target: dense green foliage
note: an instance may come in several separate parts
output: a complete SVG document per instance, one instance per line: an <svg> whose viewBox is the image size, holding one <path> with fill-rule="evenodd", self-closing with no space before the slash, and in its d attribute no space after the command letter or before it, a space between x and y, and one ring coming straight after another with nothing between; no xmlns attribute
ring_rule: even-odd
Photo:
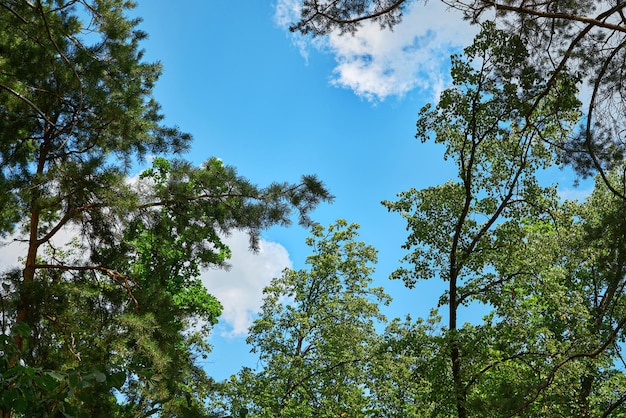
<svg viewBox="0 0 626 418"><path fill-rule="evenodd" d="M192 137L166 125L151 92L160 72L159 64L143 62L139 43L146 35L136 28L138 22L125 16L133 2L118 0L68 1L63 0L5 1L0 6L0 190L0 235L28 244L18 267L0 272L2 328L0 366L0 410L5 417L17 412L23 416L148 416L157 413L168 416L201 416L210 380L194 360L210 351L205 339L223 308L198 279L201 266L222 266L231 253L220 238L234 229L247 231L254 249L261 230L273 225L288 225L294 210L304 226L310 224L308 213L320 202L331 198L315 177L305 176L301 184L276 183L261 189L215 158L197 168L180 159ZM135 179L129 177L133 163L151 155L154 165Z"/></svg>
<svg viewBox="0 0 626 418"><path fill-rule="evenodd" d="M381 288L370 288L373 268L370 264L376 262L376 250L362 242L355 242L358 226L339 221L325 230L321 226L313 227L312 236L307 241L313 252L307 259L310 270L287 270L264 290L265 297L260 316L251 327L248 342L259 356L265 367L258 373L245 369L226 384L220 403L237 411L245 406L254 416L273 417L311 416L328 417L351 416L367 407L366 389L369 383L364 369L376 353L376 323L385 319L379 311L379 304L387 302L389 298Z"/></svg>

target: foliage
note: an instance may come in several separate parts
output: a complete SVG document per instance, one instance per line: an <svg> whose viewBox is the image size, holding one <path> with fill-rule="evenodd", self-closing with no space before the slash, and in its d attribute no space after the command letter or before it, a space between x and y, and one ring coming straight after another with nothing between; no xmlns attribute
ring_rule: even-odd
<svg viewBox="0 0 626 418"><path fill-rule="evenodd" d="M307 259L310 270L285 270L282 276L274 279L264 291L264 303L259 317L251 327L248 342L265 367L257 373L246 368L225 385L221 402L234 413L245 406L254 417L299 416L337 417L342 416L360 416L367 412L367 378L364 370L371 360L377 339L375 324L385 319L379 311L379 304L389 302L389 297L379 288L371 288L372 263L376 263L376 252L373 247L356 241L358 226L341 220L325 229L315 225L307 242L314 252Z"/></svg>
<svg viewBox="0 0 626 418"><path fill-rule="evenodd" d="M413 321L408 315L403 322L398 317L389 322L375 349L375 354L370 361L366 370L368 379L369 407L367 416L387 418L449 416L453 415L453 404L449 401L453 395L453 387L445 385L449 380L443 380L449 373L445 356L442 352L444 338L439 325L441 319L433 312L430 318Z"/></svg>
<svg viewBox="0 0 626 418"><path fill-rule="evenodd" d="M446 146L445 156L458 167L458 179L438 186L401 193L396 202L382 202L390 211L399 213L407 222L406 256L391 278L402 279L411 289L421 280L441 279L449 285L428 319L391 320L381 336L372 331L364 344L353 343L351 352L362 352L360 374L351 381L338 379L317 381L333 372L334 356L347 346L338 336L353 335L326 318L318 323L315 312L329 312L324 298L310 298L317 277L318 258L310 258L311 272L288 271L267 289L263 313L252 328L249 341L265 365L258 373L247 368L220 385L220 395L212 405L237 411L248 407L255 416L311 416L448 417L488 416L493 417L621 416L626 413L622 345L624 341L624 235L623 199L625 170L607 172L597 178L595 191L585 203L560 200L554 187L541 187L537 174L562 161L562 144L576 131L580 113L575 79L564 72L553 79L541 77L522 38L486 23L472 45L452 60L453 86L442 93L439 104L422 108L417 125L417 137L423 141L433 140ZM465 308L480 306L489 313L483 319L464 317ZM354 384L362 390L358 397L342 396ZM307 341L308 333L327 326L331 332L320 332ZM350 410L340 408L344 400L351 399ZM342 325L356 322L340 315Z"/></svg>
<svg viewBox="0 0 626 418"><path fill-rule="evenodd" d="M277 183L259 188L214 157L198 168L179 158L189 145L191 137L165 125L151 92L160 72L159 64L143 62L139 43L145 36L125 14L133 4L122 0L4 2L0 8L0 53L0 192L0 234L27 243L21 267L1 271L0 412L5 416L145 417L154 415L196 418L212 410L240 416L505 417L626 416L625 361L621 353L626 337L626 228L624 210L626 187L622 140L623 7L621 2L448 1L478 24L492 7L498 11L500 27L486 20L473 44L452 59L452 86L442 93L439 103L421 109L416 137L445 145L445 157L457 164L458 179L422 190L410 189L384 205L404 218L407 226L406 256L392 277L414 288L420 280L443 280L448 286L429 318L386 321L379 308L390 300L381 288L371 288L377 251L357 239L358 226L340 220L327 228L312 226L307 270L286 270L266 288L262 312L251 328L248 341L264 365L259 371L245 368L227 382L213 383L196 361L210 352L207 337L223 308L198 279L202 267L225 267L231 252L221 237L238 228L249 232L251 248L256 249L260 231L274 225L288 225L295 210L301 224L310 226L309 211L330 197L318 179L306 175L300 184ZM292 29L319 36L337 28L350 33L368 18L390 28L398 23L410 2L378 0L334 1L303 0L302 19ZM537 178L541 170L563 163L572 164L582 176L598 172L595 189L585 203L560 200L554 187L544 187ZM583 116L577 95L581 80L591 82L591 95ZM151 156L152 167L129 179L132 165ZM489 312L482 320L464 317L465 308L480 306ZM58 240L68 232L76 237L67 243Z"/></svg>
<svg viewBox="0 0 626 418"><path fill-rule="evenodd" d="M156 412L169 416L198 416L204 409L203 400L211 382L194 360L210 350L205 337L221 312L221 305L198 280L200 267L223 267L230 254L220 237L236 229L247 231L255 249L260 231L272 225L288 225L294 211L303 225L310 225L309 213L318 203L332 199L317 178L305 175L300 184L275 183L263 188L255 185L215 158L196 168L178 156L189 147L191 136L161 123L163 118L151 93L160 72L160 64L143 62L139 43L146 35L137 29L138 20L125 16L132 3L124 0L61 1L41 0L30 2L4 2L0 8L0 62L0 194L7 197L0 202L0 235L28 243L19 268L1 272L2 346L0 410L8 417L12 411L30 416L46 416L58 413L92 416L148 416ZM129 178L133 164L151 156L154 165L136 179ZM67 244L61 237L69 235L76 237Z"/></svg>
<svg viewBox="0 0 626 418"><path fill-rule="evenodd" d="M448 359L443 381L432 380L427 369L422 376L432 385L435 397L447 394L454 408L432 412L430 416L589 416L622 409L623 397L612 392L625 377L614 363L622 358L615 343L623 325L619 316L610 318L602 304L620 303L613 297L623 278L619 234L607 233L616 225L598 199L591 198L587 204L560 203L554 188L541 187L536 177L538 170L551 166L558 159L558 149L544 145L557 143L576 127L579 104L571 78L561 80L554 96L545 94L545 86L526 58L528 53L519 38L486 24L472 46L466 48L463 59L453 58L452 74L454 87L444 92L436 108L424 107L418 121L418 138L446 144L446 157L457 163L459 181L399 194L398 202L383 202L389 209L404 216L410 233L404 248L410 251L392 277L403 279L410 288L419 280L438 278L448 282L448 291L440 298L440 306L447 305L447 321L435 351ZM615 249L602 262L588 230L596 216L602 218L603 237L612 241L599 245ZM479 303L491 309L484 321L460 324L461 308ZM525 108L531 103L536 109L530 118ZM603 198L619 202L619 197L604 194ZM596 190L609 190L600 180ZM582 255L580 248L591 250ZM606 262L611 268L599 267Z"/></svg>

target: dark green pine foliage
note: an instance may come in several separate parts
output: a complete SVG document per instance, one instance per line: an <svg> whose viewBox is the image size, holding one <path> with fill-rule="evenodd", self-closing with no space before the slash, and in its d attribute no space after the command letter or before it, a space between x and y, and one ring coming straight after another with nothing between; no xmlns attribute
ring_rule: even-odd
<svg viewBox="0 0 626 418"><path fill-rule="evenodd" d="M0 5L0 140L0 234L26 243L19 268L2 267L0 301L2 324L0 370L0 409L6 417L14 413L30 416L147 416L154 412L166 416L198 416L203 410L202 397L209 388L207 377L194 361L209 351L204 339L221 312L221 305L198 281L199 269L204 266L222 266L230 254L220 237L236 229L248 231L254 249L261 230L273 225L288 225L295 210L301 224L309 224L308 213L320 202L331 198L315 177L304 177L301 184L277 183L264 188L257 187L214 158L197 168L177 158L170 162L161 156L178 155L188 148L192 137L166 125L151 92L160 72L160 64L143 62L139 43L146 35L137 29L137 21L125 16L133 2L118 0L69 1L65 0L7 1ZM155 163L137 179L128 178L133 161L143 161L149 154ZM113 396L114 387L124 396Z"/></svg>

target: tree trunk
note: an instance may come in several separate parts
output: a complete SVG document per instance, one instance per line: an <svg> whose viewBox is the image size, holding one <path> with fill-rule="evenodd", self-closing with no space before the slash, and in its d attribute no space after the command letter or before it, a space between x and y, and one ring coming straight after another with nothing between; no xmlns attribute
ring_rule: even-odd
<svg viewBox="0 0 626 418"><path fill-rule="evenodd" d="M452 337L450 353L453 380L455 392L455 400L458 418L468 418L468 413L466 407L466 394L461 375L461 365L457 331L457 311L458 307L457 298L457 282L458 276L457 271L451 269L450 280L449 324L449 329Z"/></svg>

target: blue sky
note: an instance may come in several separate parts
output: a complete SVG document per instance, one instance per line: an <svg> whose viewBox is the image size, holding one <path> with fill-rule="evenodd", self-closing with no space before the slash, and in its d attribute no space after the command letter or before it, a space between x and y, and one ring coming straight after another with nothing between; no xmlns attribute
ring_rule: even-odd
<svg viewBox="0 0 626 418"><path fill-rule="evenodd" d="M446 86L449 55L470 42L474 30L436 2L414 8L395 32L380 32L377 26L366 26L355 36L335 36L314 42L290 35L284 26L295 9L292 0L270 2L246 0L237 2L196 0L174 3L163 0L139 0L135 13L144 19L140 27L150 35L144 44L147 60L161 62L165 68L155 91L168 124L176 125L196 138L190 153L184 157L198 164L215 155L258 184L265 185L273 181L298 181L301 174L317 174L336 197L334 204L321 206L314 213L314 220L326 225L341 217L361 225L361 238L380 250L375 284L384 286L395 300L385 311L389 316L426 315L436 304L442 288L435 282L420 283L413 291L386 279L404 253L400 247L406 236L403 222L396 214L388 214L379 202L411 187L421 188L437 184L454 177L454 168L442 160L442 147L413 140L418 110ZM248 353L245 330L261 303L261 289L285 267L303 268L308 249L303 242L308 232L297 225L287 228L274 228L264 233L260 254L249 253L246 238L234 233L228 240L234 251L233 268L227 272L213 270L203 273L204 283L225 305L225 312L211 339L215 351L204 364L209 374L220 380L238 371L241 366L257 367L256 357Z"/></svg>
<svg viewBox="0 0 626 418"><path fill-rule="evenodd" d="M332 36L317 41L295 37L286 30L298 0L184 1L140 0L133 14L144 19L140 27L150 35L143 44L147 61L160 61L165 68L154 92L169 125L176 125L196 138L190 152L182 157L199 164L215 155L260 186L279 181L297 182L302 174L317 174L335 196L335 203L319 206L312 218L325 226L341 218L361 225L361 239L379 250L379 261L374 278L394 299L383 311L390 317L425 316L436 305L444 285L436 280L419 283L413 290L406 289L401 282L387 280L405 252L401 248L407 234L404 223L397 214L389 214L380 203L411 187L421 189L455 178L455 168L443 160L443 148L430 143L423 144L414 139L416 121L420 107L436 100L438 93L446 87L450 55L471 42L475 31L456 14L446 11L441 2L418 3L393 32L381 32L376 25L366 25L354 36ZM261 305L262 289L286 267L302 269L309 250L304 241L309 232L296 224L289 228L274 228L263 233L259 254L248 252L247 236L237 232L226 239L233 251L231 271L213 270L201 272L204 285L224 304L224 312L211 338L214 350L203 364L210 375L219 380L238 372L242 366L260 367L245 341L247 329ZM581 189L574 189L569 172L553 169L545 177L559 183L559 192L562 198L584 198L593 182L583 182ZM1 242L0 266L15 266L25 249L23 242ZM460 321L477 319L482 311L461 312ZM60 235L58 245L72 238L77 232L69 230Z"/></svg>

